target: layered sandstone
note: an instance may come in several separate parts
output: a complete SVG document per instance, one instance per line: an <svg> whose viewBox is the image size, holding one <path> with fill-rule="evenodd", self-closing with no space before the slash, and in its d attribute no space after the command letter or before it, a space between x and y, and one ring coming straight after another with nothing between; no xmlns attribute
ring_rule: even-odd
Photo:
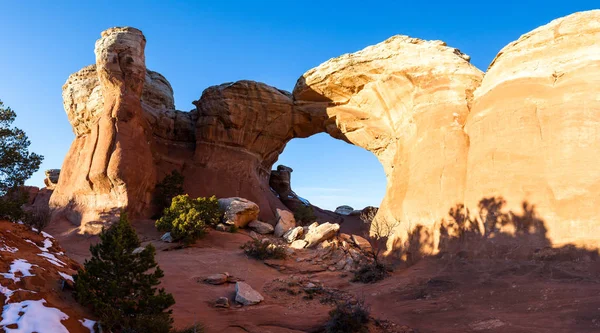
<svg viewBox="0 0 600 333"><path fill-rule="evenodd" d="M97 43L97 63L72 75L63 88L65 109L77 137L65 161L52 203L76 221L94 221L123 207L140 216L148 216L153 185L174 168L184 174L186 191L193 196L243 197L259 204L261 220L275 224L275 211L286 208L273 192L286 191L284 177L270 185L271 168L288 141L322 132L373 152L382 164L388 180L386 193L375 221L401 222L394 234L402 241L413 228L423 225L431 236L450 208L461 202L473 209L482 197L503 196L512 210L525 199L536 206L547 226L548 235L553 242L576 241L593 242L593 235L599 231L593 219L600 212L597 198L600 169L596 168L598 123L595 113L600 107L596 97L600 70L600 11L589 11L556 20L525 35L503 49L485 74L470 64L468 56L442 42L397 36L365 49L330 60L303 74L291 93L252 80L216 85L205 90L191 112L175 111L172 89L165 77L144 67L144 36L133 28L109 29Z"/></svg>
<svg viewBox="0 0 600 333"><path fill-rule="evenodd" d="M387 190L377 217L386 221L404 221L407 228L419 224L430 226L452 206L463 199L466 171L466 159L470 140L463 130L474 90L480 85L483 73L469 63L469 57L440 41L426 41L405 36L395 36L379 44L368 47L361 51L330 60L304 74L298 81L294 90L295 102L298 108L323 111L328 115L327 133L373 152L382 164L387 177Z"/></svg>
<svg viewBox="0 0 600 333"><path fill-rule="evenodd" d="M521 202L526 201L535 205L540 216L545 222L550 240L557 242L583 242L589 244L598 243L600 206L600 117L600 10L574 14L551 22L524 35L501 50L490 66L481 85L475 92L475 100L464 129L470 138L465 195L465 202L472 207L484 196L502 196L507 200L508 208L520 211Z"/></svg>
<svg viewBox="0 0 600 333"><path fill-rule="evenodd" d="M75 223L111 220L119 210L127 208L132 216L139 216L146 213L155 179L152 154L149 143L148 125L144 118L140 101L146 74L144 48L146 40L141 31L133 28L114 28L104 31L95 46L96 66L89 66L69 78L63 90L65 107L76 136L62 167L60 179L49 204ZM97 232L99 228L90 228L86 231Z"/></svg>

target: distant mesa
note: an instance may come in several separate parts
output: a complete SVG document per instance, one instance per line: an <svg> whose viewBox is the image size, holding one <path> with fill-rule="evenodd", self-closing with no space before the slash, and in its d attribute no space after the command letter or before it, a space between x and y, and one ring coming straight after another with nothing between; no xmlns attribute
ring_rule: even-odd
<svg viewBox="0 0 600 333"><path fill-rule="evenodd" d="M447 213L447 208L462 202L474 211L481 197L504 196L511 210L524 201L532 203L547 224L547 236L555 243L573 242L597 245L600 228L600 160L598 80L600 76L600 10L571 14L531 31L502 49L485 74L470 63L470 57L440 41L428 41L399 35L357 52L331 59L301 75L291 93L265 84L247 80L213 86L205 90L189 112L175 110L172 89L165 77L146 68L144 50L146 38L135 28L111 28L95 43L96 63L71 75L63 87L64 106L76 137L66 157L50 203L57 212L79 226L80 232L96 233L117 212L126 207L133 217L151 216L154 185L174 169L185 175L185 189L191 196L243 197L259 205L261 221L273 221L277 209L288 209L284 201L294 199L286 178L292 168L271 168L289 140L325 132L336 138L369 150L380 160L389 183L375 219L401 221L394 237L403 239L417 226L432 229Z"/></svg>

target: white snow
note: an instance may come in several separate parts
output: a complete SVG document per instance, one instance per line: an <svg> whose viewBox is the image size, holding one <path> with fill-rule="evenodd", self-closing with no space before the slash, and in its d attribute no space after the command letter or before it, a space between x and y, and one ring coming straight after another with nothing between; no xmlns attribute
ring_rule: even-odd
<svg viewBox="0 0 600 333"><path fill-rule="evenodd" d="M41 233L44 237L49 238L54 238L53 236L43 231L41 232L43 233Z"/></svg>
<svg viewBox="0 0 600 333"><path fill-rule="evenodd" d="M18 251L18 248L7 246L9 245L2 245L4 246L0 247L0 251L6 252L15 253Z"/></svg>
<svg viewBox="0 0 600 333"><path fill-rule="evenodd" d="M48 249L53 246L51 239L47 238L45 239L44 240L44 247L41 247L39 246L34 242L28 239L25 240L25 241L34 245L44 252L48 252Z"/></svg>
<svg viewBox="0 0 600 333"><path fill-rule="evenodd" d="M79 322L85 327L89 329L91 333L95 333L94 324L95 326L96 321L95 321L88 319L79 320Z"/></svg>
<svg viewBox="0 0 600 333"><path fill-rule="evenodd" d="M6 297L5 304L8 304L9 301L11 296L16 292L19 291L23 291L33 293L35 294L37 292L23 289L12 290L8 288L1 285L0 286L0 293L4 295Z"/></svg>
<svg viewBox="0 0 600 333"><path fill-rule="evenodd" d="M34 276L29 270L34 266L38 265L33 265L29 263L23 259L17 259L12 262L10 267L10 271L7 273L2 273L1 275L6 278L11 279L15 282L20 281L20 277L16 277L14 274L20 272L22 275L22 277Z"/></svg>
<svg viewBox="0 0 600 333"><path fill-rule="evenodd" d="M64 278L66 280L70 280L68 281L74 282L74 280L72 276L64 273L62 272L58 272L60 276Z"/></svg>
<svg viewBox="0 0 600 333"><path fill-rule="evenodd" d="M0 326L6 333L69 333L65 326L60 323L70 317L58 309L44 306L45 299L35 301L29 300L17 303L8 304L3 307L2 318ZM18 328L7 328L6 326L17 324Z"/></svg>
<svg viewBox="0 0 600 333"><path fill-rule="evenodd" d="M47 261L61 268L65 266L66 264L57 258L56 257L55 255L47 252L43 252L43 253L37 255L46 258Z"/></svg>

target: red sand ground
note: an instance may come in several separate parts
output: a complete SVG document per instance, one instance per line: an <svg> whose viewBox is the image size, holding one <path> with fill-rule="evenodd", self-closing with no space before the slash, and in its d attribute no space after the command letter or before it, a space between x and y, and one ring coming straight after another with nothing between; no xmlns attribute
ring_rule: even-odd
<svg viewBox="0 0 600 333"><path fill-rule="evenodd" d="M320 295L311 300L304 299L295 281L313 281L323 285L326 289L337 290L331 294L343 297L364 298L374 318L388 321L388 332L404 332L409 327L417 332L600 332L600 267L598 262L579 258L548 260L489 258L485 259L443 258L427 258L408 268L396 269L390 277L378 283L368 285L349 282L350 276L341 272L300 273L304 263L297 262L296 258L306 256L311 250L299 251L292 257L276 264L280 271L256 260L247 258L239 247L251 238L244 231L234 234L213 231L191 248L164 251L174 246L158 241L160 234L154 229L152 221L139 221L134 224L143 241L152 243L157 249L157 261L165 272L164 287L175 296L176 304L173 309L176 326L181 328L197 322L204 324L207 332L251 332L272 333L295 332L319 332L328 318L328 312L333 306L319 302L325 295ZM255 306L236 307L234 301L234 284L215 286L203 283L202 278L208 275L224 271L247 282L265 296L265 301ZM88 255L88 245L97 238L69 234L68 221L50 226L47 231L55 235L71 257L81 262ZM228 296L232 304L231 309L216 309L211 304L220 296ZM371 328L371 332L384 332L387 330Z"/></svg>

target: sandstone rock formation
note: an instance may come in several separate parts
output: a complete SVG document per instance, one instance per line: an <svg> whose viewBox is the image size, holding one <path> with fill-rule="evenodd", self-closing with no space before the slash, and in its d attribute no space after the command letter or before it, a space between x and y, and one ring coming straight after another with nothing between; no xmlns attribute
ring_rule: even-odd
<svg viewBox="0 0 600 333"><path fill-rule="evenodd" d="M533 204L546 225L548 238L555 242L577 242L599 245L600 185L600 122L598 116L600 109L599 89L600 77L600 10L578 13L555 20L524 35L501 50L490 66L479 88L475 91L473 104L465 125L465 131L470 139L466 178L465 203L473 208L481 198L496 195L505 197L509 209L520 211L522 200Z"/></svg>
<svg viewBox="0 0 600 333"><path fill-rule="evenodd" d="M45 175L44 184L45 184L47 189L52 190L56 187L60 174L60 169L50 169L45 171Z"/></svg>
<svg viewBox="0 0 600 333"><path fill-rule="evenodd" d="M64 105L76 136L50 204L87 230L85 224L125 207L137 216L148 216L153 185L174 168L184 174L186 191L193 196L244 197L260 206L260 219L275 225L279 215L288 215L281 193L292 192L289 182L290 169L282 167L271 173L272 166L288 141L322 132L373 152L382 164L388 180L386 194L375 220L402 222L389 243L400 246L410 231L420 225L432 232L451 207L463 202L472 209L482 197L504 196L510 205L520 205L524 199L537 206L552 242L594 242L599 226L593 219L600 213L597 185L600 173L595 133L599 127L593 113L600 109L596 96L599 66L600 11L588 11L561 18L522 36L499 53L486 75L470 64L468 56L440 41L429 41L398 35L378 44L325 62L301 76L291 93L254 81L227 83L206 89L190 113L174 110L172 87L162 75L144 68L144 36L133 28L108 29L96 45L97 63L72 75L63 88ZM279 236L296 225L288 221L274 232Z"/></svg>
<svg viewBox="0 0 600 333"><path fill-rule="evenodd" d="M74 223L111 220L119 210L126 208L134 218L148 212L152 189L155 183L155 170L149 142L148 124L144 117L140 100L146 77L144 48L146 40L141 31L133 28L113 28L103 32L95 47L96 67L90 66L70 77L63 89L65 107L76 136L62 167L59 182L52 196L50 205ZM82 231L98 232L100 228L90 223L82 226Z"/></svg>

